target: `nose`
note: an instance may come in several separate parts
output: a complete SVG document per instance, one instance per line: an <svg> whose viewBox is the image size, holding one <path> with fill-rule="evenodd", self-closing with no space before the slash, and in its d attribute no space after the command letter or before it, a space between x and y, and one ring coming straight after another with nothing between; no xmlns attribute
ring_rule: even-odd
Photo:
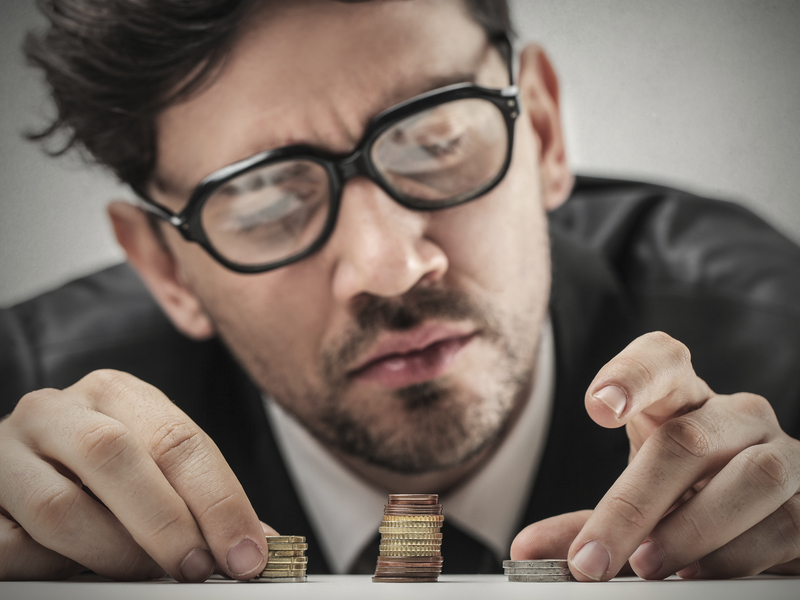
<svg viewBox="0 0 800 600"><path fill-rule="evenodd" d="M363 177L355 177L347 182L342 193L341 205L336 228L328 244L337 257L333 278L333 295L340 301L347 302L364 293L382 297L392 297L401 295L416 285L436 281L447 272L448 259L443 249L426 235L429 223L437 213L412 211L396 203L375 183Z"/></svg>

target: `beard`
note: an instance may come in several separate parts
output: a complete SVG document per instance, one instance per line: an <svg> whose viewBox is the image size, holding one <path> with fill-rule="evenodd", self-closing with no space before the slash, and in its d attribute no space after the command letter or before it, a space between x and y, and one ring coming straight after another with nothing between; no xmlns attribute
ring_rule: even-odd
<svg viewBox="0 0 800 600"><path fill-rule="evenodd" d="M221 338L256 383L323 444L374 466L405 475L419 475L457 467L500 441L516 407L525 402L532 383L535 356L547 303L537 302L535 293L513 316L469 298L466 293L448 288L442 282L429 286L416 286L398 298L362 297L353 305L353 326L321 350L316 377L303 376L301 369L280 362L284 345L267 334L258 336L244 324L205 308ZM381 333L409 330L429 320L470 323L476 333L469 345L483 345L478 364L458 375L448 373L436 379L385 392L369 398L353 398L348 366L372 346Z"/></svg>
<svg viewBox="0 0 800 600"><path fill-rule="evenodd" d="M319 410L315 419L302 421L316 437L340 451L382 468L399 473L413 475L447 469L462 464L494 444L503 434L517 401L530 389L537 336L512 343L508 331L503 331L500 319L487 308L473 304L461 293L441 287L420 287L411 290L399 299L368 297L355 309L356 328L322 353L323 379L328 393L315 399ZM493 346L497 355L494 365L487 364L484 368L494 376L486 378L486 386L480 391L470 389L446 376L391 391L391 400L397 419L390 423L381 423L347 407L339 401L348 384L347 366L371 345L381 332L409 330L431 319L443 321L468 321L475 324L481 343ZM510 328L519 332L530 331L533 323L516 323Z"/></svg>
<svg viewBox="0 0 800 600"><path fill-rule="evenodd" d="M354 306L354 326L321 351L318 386L287 377L287 368L280 369L263 358L267 355L275 356L279 349L257 352L228 344L256 381L290 414L324 444L367 463L397 473L416 475L447 469L464 463L491 446L501 438L518 401L523 401L530 388L543 311L533 306L519 312L528 316L523 319L510 319L468 299L466 294L437 285L430 287L415 287L399 298L365 297ZM359 402L347 402L352 376L346 368L372 345L381 333L407 330L433 319L443 322L471 322L477 334L471 343L489 346L488 358L480 364L480 386L471 386L450 375L386 392L381 397ZM216 322L223 339L231 339L222 323Z"/></svg>

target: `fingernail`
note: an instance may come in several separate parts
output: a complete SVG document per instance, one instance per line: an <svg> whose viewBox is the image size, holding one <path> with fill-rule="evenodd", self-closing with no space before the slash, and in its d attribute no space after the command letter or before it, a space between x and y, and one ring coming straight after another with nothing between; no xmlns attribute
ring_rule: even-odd
<svg viewBox="0 0 800 600"><path fill-rule="evenodd" d="M239 576L248 574L258 568L262 563L264 556L259 548L252 540L245 538L229 549L226 558L229 572L233 575Z"/></svg>
<svg viewBox="0 0 800 600"><path fill-rule="evenodd" d="M662 552L658 545L651 540L645 540L637 549L629 559L630 564L634 571L642 578L648 578L657 574L663 566L664 562L664 557Z"/></svg>
<svg viewBox="0 0 800 600"><path fill-rule="evenodd" d="M593 580L598 581L604 577L608 569L610 562L610 557L608 551L599 543L595 541L591 541L582 546L572 559L572 565L583 574Z"/></svg>
<svg viewBox="0 0 800 600"><path fill-rule="evenodd" d="M204 581L210 576L214 569L215 565L215 561L210 552L202 548L196 548L189 553L180 565L180 572L184 581L189 582L200 582Z"/></svg>
<svg viewBox="0 0 800 600"><path fill-rule="evenodd" d="M593 394L593 396L601 401L613 411L617 418L619 418L625 409L627 402L627 398L625 392L619 386L610 385L602 388Z"/></svg>
<svg viewBox="0 0 800 600"><path fill-rule="evenodd" d="M692 564L677 572L677 574L679 577L688 579L695 578L699 575L700 571L699 566L697 562Z"/></svg>

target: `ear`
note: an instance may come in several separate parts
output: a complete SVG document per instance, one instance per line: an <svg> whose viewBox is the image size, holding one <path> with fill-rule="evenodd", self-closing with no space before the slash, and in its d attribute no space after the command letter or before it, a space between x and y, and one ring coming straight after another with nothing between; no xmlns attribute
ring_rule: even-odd
<svg viewBox="0 0 800 600"><path fill-rule="evenodd" d="M193 339L201 340L211 338L215 333L212 323L195 294L184 282L174 256L166 242L153 227L146 213L142 210L126 202L111 202L107 208L117 240L126 253L129 261L134 267L162 309L178 330Z"/></svg>
<svg viewBox="0 0 800 600"><path fill-rule="evenodd" d="M520 56L520 71L518 80L523 104L523 113L527 115L540 141L540 168L546 210L553 210L562 204L568 197L575 179L567 163L564 139L561 123L559 101L559 89L557 77L544 51L538 45L530 44L524 48Z"/></svg>

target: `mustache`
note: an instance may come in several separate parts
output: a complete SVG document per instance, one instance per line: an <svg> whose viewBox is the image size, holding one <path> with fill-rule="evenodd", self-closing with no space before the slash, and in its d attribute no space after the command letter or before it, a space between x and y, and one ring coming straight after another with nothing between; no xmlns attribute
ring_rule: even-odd
<svg viewBox="0 0 800 600"><path fill-rule="evenodd" d="M324 378L332 387L342 386L347 380L346 368L373 343L383 331L407 331L430 319L453 321L469 320L475 322L478 328L486 332L495 331L484 311L468 299L465 294L456 290L436 286L413 288L402 296L395 298L384 298L373 296L358 298L353 308L354 312L355 327L349 331L329 349L323 352L322 361Z"/></svg>

